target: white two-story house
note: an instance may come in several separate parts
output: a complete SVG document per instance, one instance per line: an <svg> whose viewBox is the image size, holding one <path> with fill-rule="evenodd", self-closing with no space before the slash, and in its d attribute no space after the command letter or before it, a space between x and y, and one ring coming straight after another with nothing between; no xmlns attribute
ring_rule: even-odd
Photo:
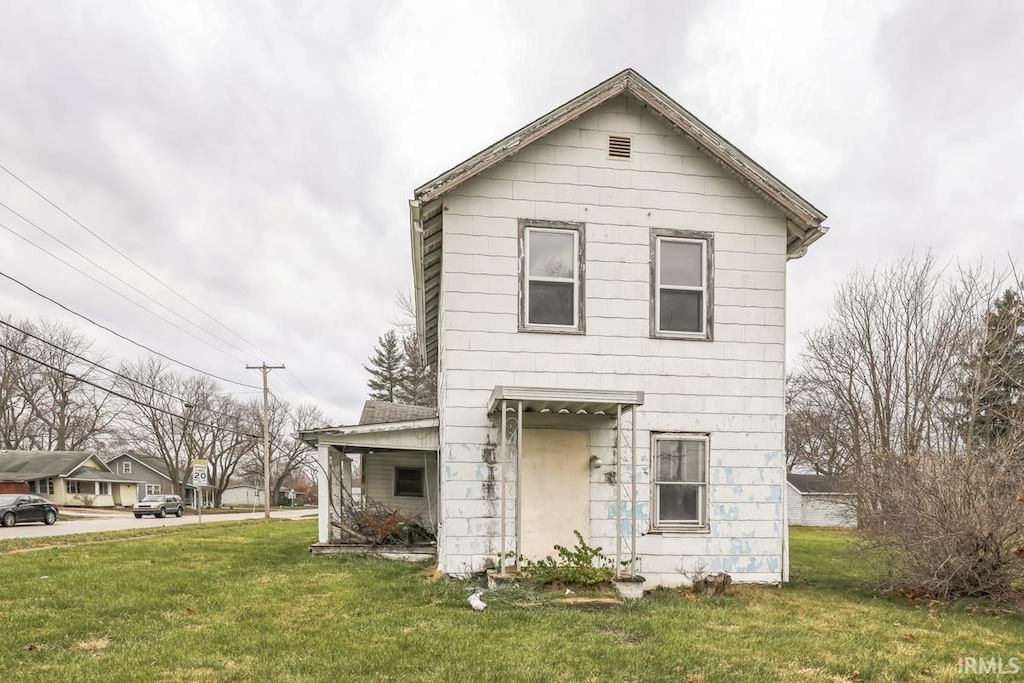
<svg viewBox="0 0 1024 683"><path fill-rule="evenodd" d="M418 188L409 206L417 324L427 359L438 367L438 412L395 410L393 419L303 433L320 453L320 544L338 542L338 502L351 487L350 452L364 453L363 493L416 498L424 505L423 520L436 529L439 569L457 576L554 553L554 544L573 546L576 532L651 585L681 585L696 572L729 572L735 581L778 582L788 579L788 534L785 516L784 397L786 265L825 233L825 215L633 70L623 71Z"/></svg>

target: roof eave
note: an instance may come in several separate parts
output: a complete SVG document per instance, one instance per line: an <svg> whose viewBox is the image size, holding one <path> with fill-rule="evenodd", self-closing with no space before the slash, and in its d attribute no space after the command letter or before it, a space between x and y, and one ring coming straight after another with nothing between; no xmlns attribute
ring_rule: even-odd
<svg viewBox="0 0 1024 683"><path fill-rule="evenodd" d="M414 195L421 204L436 199L488 168L499 163L525 146L539 139L604 102L624 92L628 92L652 109L654 113L737 176L763 198L775 205L792 220L808 232L819 228L827 216L711 128L634 70L626 69L492 145L416 189Z"/></svg>

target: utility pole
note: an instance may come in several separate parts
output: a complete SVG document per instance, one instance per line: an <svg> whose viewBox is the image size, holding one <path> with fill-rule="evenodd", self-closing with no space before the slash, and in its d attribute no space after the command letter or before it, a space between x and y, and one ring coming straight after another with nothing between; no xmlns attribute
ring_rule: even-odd
<svg viewBox="0 0 1024 683"><path fill-rule="evenodd" d="M285 369L285 365L269 366L264 362L257 366L247 364L246 369L261 370L263 381L263 429L264 451L263 463L264 467L264 517L269 520L270 514L270 453L269 430L269 398L268 375L271 370L280 369Z"/></svg>

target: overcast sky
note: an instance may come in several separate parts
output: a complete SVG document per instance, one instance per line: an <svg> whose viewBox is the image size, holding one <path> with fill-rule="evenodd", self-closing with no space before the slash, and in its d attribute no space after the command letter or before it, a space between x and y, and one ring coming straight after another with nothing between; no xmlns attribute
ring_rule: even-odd
<svg viewBox="0 0 1024 683"><path fill-rule="evenodd" d="M137 294L0 206L0 222L141 304L134 305L0 228L0 271L159 351L243 383L260 379L242 366L262 360L285 363L290 371L271 373L273 387L292 400L311 394L335 423L355 420L366 391L362 365L379 336L398 315L394 295L411 287L407 203L415 187L627 66L634 68L829 215L830 233L789 269L789 357L799 353L801 332L824 322L835 285L850 273L929 247L940 257L1004 264L1024 252L1024 2L551 2L164 2L160 3L0 0L0 163L213 317L208 317L159 285L0 170L0 201L157 300L237 348L232 349ZM117 358L130 358L138 351L5 280L0 279L0 314L69 321ZM152 315L151 310L193 332L189 336Z"/></svg>

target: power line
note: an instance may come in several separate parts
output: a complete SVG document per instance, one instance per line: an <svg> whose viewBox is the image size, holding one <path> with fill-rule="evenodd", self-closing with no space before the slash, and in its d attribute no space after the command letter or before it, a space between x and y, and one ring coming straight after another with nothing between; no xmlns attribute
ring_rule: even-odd
<svg viewBox="0 0 1024 683"><path fill-rule="evenodd" d="M120 292L57 255L15 231L7 225L0 223L1 228L50 256L121 298L162 321L215 350L241 362L242 359L222 349L215 346L205 339L180 326Z"/></svg>
<svg viewBox="0 0 1024 683"><path fill-rule="evenodd" d="M0 342L0 349L5 349L41 366L50 370L71 378L129 402L170 416L179 418L197 425L219 430L250 438L259 438L259 436L247 433L185 417L174 412L139 400L110 388L101 385L40 360Z"/></svg>
<svg viewBox="0 0 1024 683"><path fill-rule="evenodd" d="M85 225L31 185L2 164L0 164L0 169L88 233L120 256L140 271L155 281L177 297L244 342L264 354L269 355L258 346L230 328L218 318L212 315L183 295L108 241Z"/></svg>
<svg viewBox="0 0 1024 683"><path fill-rule="evenodd" d="M265 356L273 357L273 355L228 326L221 320L196 304L100 235L88 227L25 180L0 163L0 169L23 186L81 228L101 243L184 302L251 347L255 349ZM294 372L285 369L285 372L297 381L304 391L318 403L323 404L317 397ZM191 323L222 342L243 353L246 352L218 337L195 323ZM43 230L4 204L3 206L31 224L38 229ZM177 314L181 319L185 317ZM285 380L286 385L291 385ZM165 306L166 310L172 310Z"/></svg>
<svg viewBox="0 0 1024 683"><path fill-rule="evenodd" d="M140 348L182 367L219 380L225 382L250 389L260 390L260 387L236 381L205 371L155 350L148 346L134 340L70 308L13 277L1 271L0 276L22 287L32 293L52 303L67 312L111 334Z"/></svg>
<svg viewBox="0 0 1024 683"><path fill-rule="evenodd" d="M101 369L112 376L135 384L149 390L179 401L184 405L190 402L186 399L109 368L92 359L83 356L20 327L12 324L0 318L0 323L25 335L86 363L93 367ZM238 417L206 406L205 410L217 415L233 419Z"/></svg>
<svg viewBox="0 0 1024 683"><path fill-rule="evenodd" d="M192 321L119 276L55 235L28 218L0 200L0 206L40 232L49 237L95 267L163 309L176 316L185 322L194 326L218 341L239 352L245 354L249 352L216 335L200 325ZM10 232L14 232L10 228L2 226ZM53 258L59 258L47 251ZM235 360L241 360L234 356Z"/></svg>

